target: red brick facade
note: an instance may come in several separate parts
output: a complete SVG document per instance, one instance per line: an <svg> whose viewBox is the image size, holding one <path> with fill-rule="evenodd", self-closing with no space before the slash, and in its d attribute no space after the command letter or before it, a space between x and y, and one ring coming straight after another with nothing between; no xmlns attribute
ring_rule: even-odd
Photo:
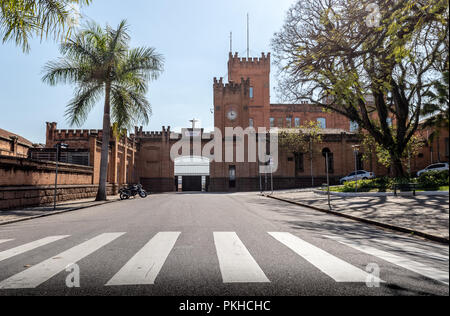
<svg viewBox="0 0 450 316"><path fill-rule="evenodd" d="M275 127L284 128L297 127L311 121L320 121L323 126L323 143L315 146L312 154L295 155L279 149L279 169L273 175L275 189L307 187L324 183L326 179L326 162L322 153L327 150L330 154L330 179L334 183L355 169L355 157L352 146L360 143L360 139L350 121L342 115L328 112L309 104L270 104L270 54L248 59L229 54L228 71L229 82L225 83L223 79L214 78L213 86L214 98L214 124L222 133L223 141L226 127L264 127L268 129ZM163 127L161 132L144 132L142 127L128 137L123 137L119 140L112 139L110 144L108 182L112 184L121 184L140 181L151 192L166 192L175 191L177 187L174 170L175 165L170 156L172 146L181 140L181 134L172 134L170 128ZM260 180L258 163L250 162L211 162L208 189L215 192L260 190ZM99 180L100 158L102 130L57 130L57 123L47 123L47 148L53 148L55 144L62 142L67 143L71 149L82 149L89 152L89 164L94 170L91 184L96 185ZM417 171L436 161L448 161L448 128L433 146L425 147L420 155L411 159L411 171ZM377 176L388 175L388 169L378 164L376 157L366 161L360 161L358 168L374 171ZM421 131L419 135L426 139L430 131ZM229 173L235 173L236 177L235 181L231 181ZM203 148L209 141L205 139L201 143ZM262 176L262 185L266 185L266 177ZM187 128L182 133L193 131Z"/></svg>

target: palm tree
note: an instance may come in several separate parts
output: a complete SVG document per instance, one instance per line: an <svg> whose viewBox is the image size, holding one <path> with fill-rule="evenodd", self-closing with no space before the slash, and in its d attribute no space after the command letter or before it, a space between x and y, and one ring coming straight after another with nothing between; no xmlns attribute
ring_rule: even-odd
<svg viewBox="0 0 450 316"><path fill-rule="evenodd" d="M112 118L116 129L128 128L138 123L147 124L151 113L151 107L145 96L149 79L157 79L163 70L163 57L155 52L154 48L141 48L129 49L130 36L127 32L127 23L123 20L115 30L107 26L105 30L94 23L74 35L65 43L61 44L61 53L64 57L46 64L43 81L53 85L60 83L73 83L77 85L75 96L67 106L66 117L72 125L83 125L89 113L99 99L104 96L103 132L99 188L97 196L97 201L106 200L106 189L108 158Z"/></svg>
<svg viewBox="0 0 450 316"><path fill-rule="evenodd" d="M24 52L29 52L29 41L31 37L36 36L45 37L52 34L54 37L65 36L71 32L76 23L74 23L79 17L79 13L77 9L78 5L86 5L90 4L91 0L0 0L0 37L4 43L10 40L15 41L16 45L21 46Z"/></svg>

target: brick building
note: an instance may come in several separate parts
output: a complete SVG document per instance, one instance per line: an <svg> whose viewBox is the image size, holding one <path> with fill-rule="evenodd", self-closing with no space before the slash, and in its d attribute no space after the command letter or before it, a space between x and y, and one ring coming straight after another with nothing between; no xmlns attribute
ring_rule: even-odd
<svg viewBox="0 0 450 316"><path fill-rule="evenodd" d="M33 143L23 137L20 136L0 128L0 156L21 157L28 157L28 153L31 148L33 148Z"/></svg>
<svg viewBox="0 0 450 316"><path fill-rule="evenodd" d="M214 126L220 130L223 136L227 127L258 128L263 126L267 129L300 127L310 121L319 122L322 128L323 142L314 147L313 153L295 154L279 150L279 168L273 175L275 189L307 187L324 183L326 179L326 163L323 153L328 151L331 182L335 183L342 177L355 170L355 162L359 168L374 172L378 175L389 175L389 170L377 163L377 159L373 157L367 161L362 161L362 155L355 157L352 146L359 144L358 127L342 115L325 111L308 103L294 104L270 104L270 54L263 54L258 58L241 58L230 53L228 63L228 82L215 78L213 82L214 101ZM179 183L198 183L193 189L202 189L198 185L202 179L207 189L212 192L244 191L259 190L262 178L265 186L265 176L260 177L258 162L210 162L209 176L196 176L189 173L183 174L175 174L176 162L171 159L171 149L183 139L191 144L198 138L202 148L209 143L209 138L219 137L213 133L206 133L202 129L188 128L177 134L164 126L160 132L145 132L141 127L128 137L123 137L118 140L112 139L110 144L108 182L113 185L140 181L151 192L169 192L177 190ZM94 168L93 184L98 184L102 130L58 130L56 123L47 123L47 140L45 149L32 149L31 154L33 158L45 157L53 161L55 157L54 145L60 142L68 143L69 148L63 156L67 163L85 164ZM448 161L448 130L443 133L437 145L439 149L439 155L435 154L429 147L425 147L419 156L410 158L412 171L417 171L438 160ZM418 133L426 140L426 131L422 131ZM192 149L186 156L197 156Z"/></svg>
<svg viewBox="0 0 450 316"><path fill-rule="evenodd" d="M68 145L68 148L61 151L59 161L66 163L90 166L94 168L94 175L92 179L93 184L99 184L99 175L101 155L102 139L102 130L57 130L57 123L46 123L46 141L45 148L38 148L30 150L30 157L36 160L41 160L56 161L56 152L55 145L59 143L64 143ZM109 166L107 180L109 184L120 185L133 182L135 164L136 144L134 137L123 136L119 139L112 137L109 148Z"/></svg>

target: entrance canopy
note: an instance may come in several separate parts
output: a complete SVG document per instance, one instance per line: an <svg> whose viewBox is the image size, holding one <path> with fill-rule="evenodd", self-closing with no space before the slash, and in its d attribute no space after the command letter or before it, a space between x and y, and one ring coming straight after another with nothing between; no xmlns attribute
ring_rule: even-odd
<svg viewBox="0 0 450 316"><path fill-rule="evenodd" d="M194 157L183 157L175 159L175 176L210 176L210 161L208 158L200 157L192 156Z"/></svg>

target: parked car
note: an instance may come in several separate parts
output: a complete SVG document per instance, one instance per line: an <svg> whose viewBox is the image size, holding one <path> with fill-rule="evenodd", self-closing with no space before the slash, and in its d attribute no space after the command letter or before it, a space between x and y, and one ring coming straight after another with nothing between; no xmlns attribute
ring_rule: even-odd
<svg viewBox="0 0 450 316"><path fill-rule="evenodd" d="M363 180L373 179L375 178L375 174L374 173L362 170L359 170L359 171L349 174L348 176L341 179L340 178L340 183L343 184L350 181Z"/></svg>
<svg viewBox="0 0 450 316"><path fill-rule="evenodd" d="M417 175L419 177L423 174L430 172L438 171L442 171L449 170L449 164L447 163L439 163L428 166L427 168L426 168L418 172Z"/></svg>

